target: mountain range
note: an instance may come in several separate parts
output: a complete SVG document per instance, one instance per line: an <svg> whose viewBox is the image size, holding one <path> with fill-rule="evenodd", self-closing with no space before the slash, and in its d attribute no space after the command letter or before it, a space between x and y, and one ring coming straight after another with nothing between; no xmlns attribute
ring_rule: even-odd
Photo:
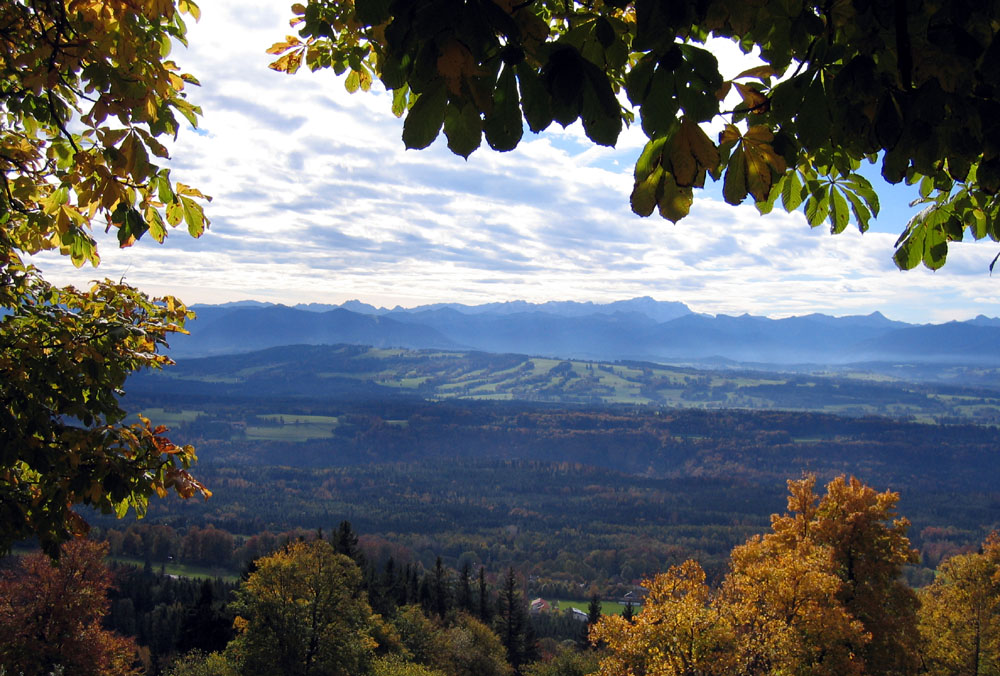
<svg viewBox="0 0 1000 676"><path fill-rule="evenodd" d="M890 320L878 312L862 316L835 317L819 313L779 319L748 315L734 316L695 314L684 303L659 301L645 297L605 304L570 302L531 303L520 301L472 306L448 303L409 308L378 308L355 300L338 306L313 304L291 307L253 301L193 307L199 317L189 323L190 336L175 336L169 353L176 359L238 353L294 344L351 344L418 349L472 350L577 359L657 361L671 363L726 363L773 365L821 364L836 365L866 362L901 362L911 364L1000 364L1000 319L981 316L969 321L919 325Z"/></svg>

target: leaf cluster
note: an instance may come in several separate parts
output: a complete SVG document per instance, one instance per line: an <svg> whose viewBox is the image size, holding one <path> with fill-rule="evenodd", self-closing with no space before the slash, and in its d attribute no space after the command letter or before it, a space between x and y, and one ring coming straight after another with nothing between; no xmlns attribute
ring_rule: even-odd
<svg viewBox="0 0 1000 676"><path fill-rule="evenodd" d="M13 542L35 535L49 555L57 556L59 543L71 536L84 534L88 526L71 508L82 503L121 517L131 508L142 517L150 494L166 495L168 488L187 498L197 492L210 495L187 471L196 458L192 446L177 447L164 436L165 427L153 427L148 420L128 425L119 398L129 373L146 368L160 368L171 361L156 352L170 333L181 331L191 313L174 298L150 299L129 286L108 281L96 283L88 291L48 286L32 266L10 264L0 269L0 302L12 311L0 318L0 467L0 517L4 526L0 535L0 549L8 549Z"/></svg>
<svg viewBox="0 0 1000 676"><path fill-rule="evenodd" d="M161 137L175 137L183 119L194 127L201 110L187 100L186 86L199 83L168 58L174 41L185 43L184 12L199 17L197 5L186 0L177 3L148 0L144 2L7 2L0 11L0 75L3 109L0 113L0 220L7 246L27 253L58 248L78 265L100 261L91 229L95 224L117 230L120 246L130 246L147 232L158 241L164 240L168 227L184 222L193 236L199 236L207 224L200 201L208 198L195 189L172 181L162 162L170 157Z"/></svg>
<svg viewBox="0 0 1000 676"><path fill-rule="evenodd" d="M118 398L129 373L171 363L156 351L193 315L174 298L152 299L124 283L100 282L87 291L55 288L21 258L26 254L58 249L78 266L100 262L93 229L115 230L120 247L130 246L147 233L161 243L170 228L184 222L191 236L200 236L207 225L200 191L170 178L166 138L175 137L184 121L194 127L201 110L187 99L186 86L199 83L168 58L174 43L185 44L185 14L198 18L200 9L191 0L32 1L14 0L0 6L0 383L0 551L22 538L36 535L47 553L57 557L61 540L86 532L87 525L71 508L82 503L121 517L132 507L142 517L150 494L165 495L169 488L184 497L209 492L186 471L195 458L193 448L176 446L148 421L127 425Z"/></svg>
<svg viewBox="0 0 1000 676"><path fill-rule="evenodd" d="M638 117L649 142L637 162L631 202L634 212L647 217L655 210L674 223L689 212L693 188L703 187L706 174L723 181L725 200L735 205L749 199L765 214L779 199L786 210L803 208L810 225L826 224L837 234L853 222L863 233L880 208L876 194L858 170L863 163L880 163L886 181L918 183L927 209L908 223L897 244L895 263L906 270L921 263L935 270L945 263L948 242L964 238L1000 240L1000 124L1000 82L992 66L1000 52L1000 1L961 0L945 3L778 0L706 0L692 4L658 0L538 1L490 0L312 0L292 7L298 34L274 45L274 69L293 73L304 63L312 70L329 67L347 75L347 90L368 89L376 77L393 93L393 113L404 117L403 140L407 148L425 148L444 130L450 150L466 158L485 141L495 150L511 150L521 141L525 125L536 134L555 121L565 126L579 120L588 138L598 145L615 145L623 127ZM734 40L744 52L756 51L765 63L725 81L705 43L710 36ZM698 125L717 119L726 124L717 141L709 139Z"/></svg>

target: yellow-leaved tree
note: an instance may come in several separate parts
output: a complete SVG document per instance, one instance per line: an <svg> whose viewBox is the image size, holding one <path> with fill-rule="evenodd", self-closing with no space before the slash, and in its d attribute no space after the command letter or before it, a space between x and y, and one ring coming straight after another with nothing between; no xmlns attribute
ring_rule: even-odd
<svg viewBox="0 0 1000 676"><path fill-rule="evenodd" d="M922 649L926 671L933 676L983 676L1000 673L1000 535L994 532L984 544L980 552L954 556L940 564L933 583L920 590L919 626L923 643Z"/></svg>
<svg viewBox="0 0 1000 676"><path fill-rule="evenodd" d="M351 559L337 552L324 539L310 542L294 542L283 550L257 560L255 570L237 592L235 627L239 633L225 651L243 674L281 674L291 676L357 676L370 673L378 643L374 635L381 630L381 619L373 614L361 585L361 571Z"/></svg>
<svg viewBox="0 0 1000 676"><path fill-rule="evenodd" d="M916 596L901 580L902 565L916 560L906 535L907 523L894 515L898 494L880 493L853 478L838 477L829 483L824 497L814 494L814 477L789 482L788 514L772 516L772 531L732 550L730 570L717 591L707 586L702 568L690 560L647 583L650 591L641 613L630 623L619 617L604 617L592 631L591 641L605 643L610 654L601 662L600 675L655 674L661 676L799 674L803 675L914 674L918 663Z"/></svg>

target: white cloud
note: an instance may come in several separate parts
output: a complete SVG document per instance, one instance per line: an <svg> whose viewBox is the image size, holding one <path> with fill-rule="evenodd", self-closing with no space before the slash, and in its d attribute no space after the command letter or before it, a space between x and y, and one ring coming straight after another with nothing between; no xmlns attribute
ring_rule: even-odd
<svg viewBox="0 0 1000 676"><path fill-rule="evenodd" d="M190 96L206 109L201 134L185 130L173 145L174 177L215 196L208 210L214 225L200 241L174 231L164 246L145 241L130 249L118 251L113 238L101 238L103 265L99 270L76 270L54 254L39 255L35 260L55 281L81 283L98 275L125 278L155 294L172 292L189 302L215 302L247 298L287 302L339 302L356 297L375 304L404 305L456 300L470 303L521 298L534 301L565 299L607 301L641 295L686 302L699 311L781 316L819 311L837 314L883 312L892 317L918 322L1000 314L987 264L995 253L988 245L953 245L949 264L941 271L897 272L890 260L894 236L880 233L831 235L808 227L801 215L777 213L761 218L752 207L732 207L700 195L689 217L676 225L655 217L641 220L629 211L632 164L645 141L637 124L623 134L618 149L596 148L586 141L578 125L525 137L516 152L499 154L482 147L466 161L448 152L442 138L425 151L403 151L400 121L391 115L385 93L348 95L331 71L289 77L268 70L266 48L288 32L285 16L272 2L206 2L202 22L190 29L191 50L177 49L173 57L205 85ZM731 75L740 67L738 49L728 44L719 50L724 69Z"/></svg>

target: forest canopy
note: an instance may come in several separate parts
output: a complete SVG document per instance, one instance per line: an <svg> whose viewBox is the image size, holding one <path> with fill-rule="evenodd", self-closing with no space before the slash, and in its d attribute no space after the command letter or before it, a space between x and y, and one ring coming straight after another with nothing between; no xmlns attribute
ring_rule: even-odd
<svg viewBox="0 0 1000 676"><path fill-rule="evenodd" d="M723 182L723 196L731 205L751 200L762 214L779 204L788 211L801 208L812 227L826 223L837 234L853 222L863 233L880 208L874 188L858 171L863 163L878 163L887 182L918 184L924 209L904 227L893 258L900 268L943 266L951 240L1000 238L1000 81L993 65L1000 56L1000 1L836 0L831 2L718 0L599 0L592 2L485 0L314 0L292 6L291 26L299 32L272 46L273 69L288 72L333 68L351 92L370 89L376 77L392 94L392 111L403 120L402 139L407 148L427 148L443 130L450 150L466 158L485 141L496 151L514 150L527 128L536 134L555 122L566 126L578 120L595 145L614 146L625 125L637 122L649 140L635 164L631 209L644 217L656 211L674 223L685 217L707 178ZM764 63L725 80L706 42L711 37L730 39ZM716 139L708 136L702 124L715 121L725 125Z"/></svg>

